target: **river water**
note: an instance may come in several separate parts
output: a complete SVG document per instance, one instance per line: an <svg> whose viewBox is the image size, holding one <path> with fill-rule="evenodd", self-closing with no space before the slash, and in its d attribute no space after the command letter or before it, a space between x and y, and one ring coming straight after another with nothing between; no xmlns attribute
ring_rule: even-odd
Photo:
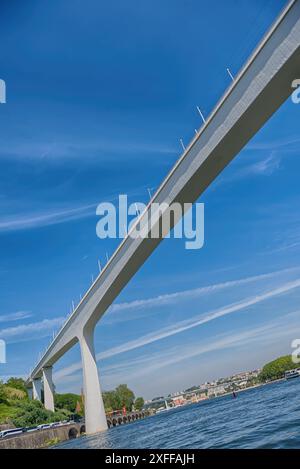
<svg viewBox="0 0 300 469"><path fill-rule="evenodd" d="M174 448L300 448L300 378L296 378L289 381L284 381L240 392L235 400L230 395L175 409L119 427L114 427L97 435L85 436L57 445L56 448L110 448L114 449L149 448L165 449Z"/></svg>

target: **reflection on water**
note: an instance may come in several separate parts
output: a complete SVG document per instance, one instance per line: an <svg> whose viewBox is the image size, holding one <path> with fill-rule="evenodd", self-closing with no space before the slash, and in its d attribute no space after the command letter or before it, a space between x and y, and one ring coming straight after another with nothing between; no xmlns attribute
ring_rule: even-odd
<svg viewBox="0 0 300 469"><path fill-rule="evenodd" d="M68 441L56 446L60 448L166 448L300 448L300 377L293 380L276 383L239 393L237 399L227 396L179 408L122 426L112 428L99 434Z"/></svg>

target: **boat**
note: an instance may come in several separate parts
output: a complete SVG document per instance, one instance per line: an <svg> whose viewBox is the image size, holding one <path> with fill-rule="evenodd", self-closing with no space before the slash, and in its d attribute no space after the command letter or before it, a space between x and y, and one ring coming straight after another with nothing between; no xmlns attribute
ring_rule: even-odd
<svg viewBox="0 0 300 469"><path fill-rule="evenodd" d="M167 411L173 408L169 406L166 400L164 402L165 407L160 407L162 408L157 409L156 413L159 413Z"/></svg>
<svg viewBox="0 0 300 469"><path fill-rule="evenodd" d="M300 377L300 370L299 368L297 369L289 370L285 372L285 379L290 379Z"/></svg>

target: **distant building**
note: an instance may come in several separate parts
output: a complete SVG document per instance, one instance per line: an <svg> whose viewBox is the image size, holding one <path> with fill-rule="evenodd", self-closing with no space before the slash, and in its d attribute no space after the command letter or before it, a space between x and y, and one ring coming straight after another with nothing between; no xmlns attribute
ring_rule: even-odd
<svg viewBox="0 0 300 469"><path fill-rule="evenodd" d="M172 402L174 406L178 406L183 405L186 403L186 400L182 394L174 397L172 397Z"/></svg>
<svg viewBox="0 0 300 469"><path fill-rule="evenodd" d="M242 381L241 380L238 384L239 387L243 388L247 387L247 385L248 381L246 380Z"/></svg>
<svg viewBox="0 0 300 469"><path fill-rule="evenodd" d="M182 395L183 394L179 391L172 393L170 395L171 398Z"/></svg>
<svg viewBox="0 0 300 469"><path fill-rule="evenodd" d="M209 388L207 392L208 397L215 397L223 394L227 392L226 391L223 385L218 385L220 386L214 386Z"/></svg>

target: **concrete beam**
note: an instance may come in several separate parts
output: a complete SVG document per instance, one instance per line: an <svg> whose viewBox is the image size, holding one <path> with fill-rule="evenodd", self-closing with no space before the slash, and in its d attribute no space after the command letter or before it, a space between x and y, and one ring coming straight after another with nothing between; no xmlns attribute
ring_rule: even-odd
<svg viewBox="0 0 300 469"><path fill-rule="evenodd" d="M45 367L47 368L43 368L43 373L44 393L44 405L47 410L50 410L54 412L54 388L52 378L52 367Z"/></svg>
<svg viewBox="0 0 300 469"><path fill-rule="evenodd" d="M94 329L84 329L84 330L79 340L81 350L83 374L84 396L85 419L86 427L86 433L91 434L108 429L107 428L107 423L100 385L99 381L97 365L95 357L94 345L94 341L93 337L94 333Z"/></svg>
<svg viewBox="0 0 300 469"><path fill-rule="evenodd" d="M33 392L33 399L41 401L41 393L42 387L41 382L41 378L36 378L32 380Z"/></svg>

